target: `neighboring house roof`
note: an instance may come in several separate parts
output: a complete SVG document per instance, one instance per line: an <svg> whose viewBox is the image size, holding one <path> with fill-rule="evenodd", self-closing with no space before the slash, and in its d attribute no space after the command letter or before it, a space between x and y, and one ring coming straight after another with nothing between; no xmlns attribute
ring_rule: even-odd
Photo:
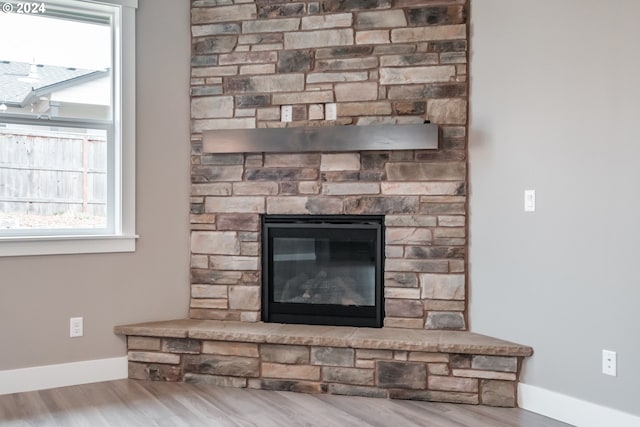
<svg viewBox="0 0 640 427"><path fill-rule="evenodd" d="M54 91L78 85L108 75L109 70L95 70L63 67L50 65L34 65L29 63L0 60L0 104L17 107L24 107L34 101L39 97ZM34 70L38 78L28 78L33 76Z"/></svg>

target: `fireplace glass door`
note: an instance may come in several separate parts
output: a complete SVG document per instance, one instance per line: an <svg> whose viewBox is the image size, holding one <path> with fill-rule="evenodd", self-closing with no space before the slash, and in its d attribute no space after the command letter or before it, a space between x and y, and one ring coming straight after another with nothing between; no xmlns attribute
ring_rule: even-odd
<svg viewBox="0 0 640 427"><path fill-rule="evenodd" d="M263 320L271 322L364 326L382 327L382 217L364 216L308 216L264 216L263 221Z"/></svg>

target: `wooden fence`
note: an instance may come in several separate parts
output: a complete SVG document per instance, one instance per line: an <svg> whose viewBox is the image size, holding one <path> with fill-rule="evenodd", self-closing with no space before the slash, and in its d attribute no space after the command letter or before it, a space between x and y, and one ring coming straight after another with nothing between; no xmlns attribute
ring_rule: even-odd
<svg viewBox="0 0 640 427"><path fill-rule="evenodd" d="M107 195L107 159L106 140L100 136L53 132L49 133L34 132L11 129L0 129L0 212L11 214L60 215L68 214L94 216L105 216Z"/></svg>

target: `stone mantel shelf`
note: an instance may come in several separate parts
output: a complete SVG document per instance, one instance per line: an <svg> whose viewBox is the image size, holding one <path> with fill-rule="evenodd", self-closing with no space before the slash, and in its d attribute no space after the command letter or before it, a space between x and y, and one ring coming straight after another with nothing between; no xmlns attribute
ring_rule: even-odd
<svg viewBox="0 0 640 427"><path fill-rule="evenodd" d="M172 320L116 326L113 332L122 335L174 338L187 338L207 340L275 344L303 345L414 351L525 357L533 355L533 349L530 347L466 331L441 331L395 328L367 328L287 324L185 319Z"/></svg>
<svg viewBox="0 0 640 427"><path fill-rule="evenodd" d="M438 149L438 125L429 123L423 124L353 126L329 126L272 128L208 130L203 132L203 152L208 153L216 153L313 152L337 152Z"/></svg>

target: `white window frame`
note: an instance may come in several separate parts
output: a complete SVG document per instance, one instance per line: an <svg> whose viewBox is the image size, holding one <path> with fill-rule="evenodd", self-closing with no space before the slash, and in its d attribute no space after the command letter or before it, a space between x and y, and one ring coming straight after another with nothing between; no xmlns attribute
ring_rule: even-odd
<svg viewBox="0 0 640 427"><path fill-rule="evenodd" d="M107 234L53 234L4 236L0 237L0 257L13 256L96 253L123 252L134 252L137 237L135 230L135 49L135 11L138 5L138 0L56 0L61 3L82 3L110 5L119 7L119 20L114 21L114 59L113 63L114 77L119 74L120 78L114 78L114 115L113 120L115 132L114 168L115 184L113 202L115 213L113 232ZM41 124L46 125L44 120Z"/></svg>

